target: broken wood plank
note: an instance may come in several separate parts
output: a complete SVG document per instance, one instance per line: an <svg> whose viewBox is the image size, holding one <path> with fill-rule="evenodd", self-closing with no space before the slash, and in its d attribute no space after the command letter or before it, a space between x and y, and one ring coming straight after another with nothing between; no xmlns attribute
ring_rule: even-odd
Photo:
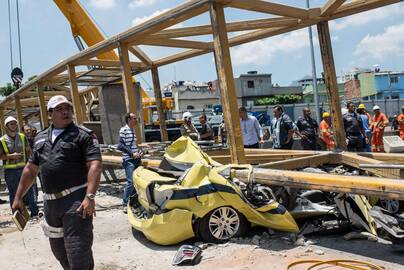
<svg viewBox="0 0 404 270"><path fill-rule="evenodd" d="M317 167L324 164L330 163L329 153L323 153L323 154L304 157L294 158L280 161L261 164L256 167L261 168L282 169L285 170L294 170L303 168L308 167Z"/></svg>
<svg viewBox="0 0 404 270"><path fill-rule="evenodd" d="M250 170L234 170L233 173L236 178L246 183L250 183L253 182L273 186L280 186L308 190L313 190L311 189L326 191L345 193L359 194L391 199L404 200L404 181L395 179L374 177L348 176L325 174L310 173L293 171L277 170L258 168L254 170L250 178Z"/></svg>

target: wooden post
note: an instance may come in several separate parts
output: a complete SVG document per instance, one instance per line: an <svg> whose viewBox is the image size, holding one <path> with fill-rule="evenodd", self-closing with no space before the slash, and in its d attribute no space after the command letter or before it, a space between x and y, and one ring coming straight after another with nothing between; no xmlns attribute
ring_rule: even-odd
<svg viewBox="0 0 404 270"><path fill-rule="evenodd" d="M165 114L163 108L163 103L161 91L158 69L157 67L153 67L151 70L155 98L159 120L161 136L161 140L164 141L168 141L168 136L166 124L166 119Z"/></svg>
<svg viewBox="0 0 404 270"><path fill-rule="evenodd" d="M38 102L40 110L41 128L44 129L48 127L49 125L47 108L45 102L44 92L41 84L37 86L38 92Z"/></svg>
<svg viewBox="0 0 404 270"><path fill-rule="evenodd" d="M76 119L76 124L81 126L84 122L84 116L80 101L77 82L76 80L76 76L75 67L71 65L67 65L68 72L70 83L70 90L71 98L73 105L75 115Z"/></svg>
<svg viewBox="0 0 404 270"><path fill-rule="evenodd" d="M83 120L85 121L89 121L89 115L88 117L89 111L88 112L87 107L85 99L83 95L81 95L80 98L80 103L83 113Z"/></svg>
<svg viewBox="0 0 404 270"><path fill-rule="evenodd" d="M3 108L0 107L0 123L1 131L1 135L4 135L6 133L6 129L4 123L4 112Z"/></svg>
<svg viewBox="0 0 404 270"><path fill-rule="evenodd" d="M319 39L324 72L324 77L326 85L328 95L330 111L332 117L333 125L335 133L335 140L337 148L344 150L347 149L345 132L344 127L341 110L341 106L338 88L338 86L333 56L332 47L328 23L328 21L317 23Z"/></svg>
<svg viewBox="0 0 404 270"><path fill-rule="evenodd" d="M23 121L22 110L20 98L21 97L17 96L16 95L15 100L16 117L18 124L18 126L20 130L20 132L23 132L23 125L24 125Z"/></svg>
<svg viewBox="0 0 404 270"><path fill-rule="evenodd" d="M127 112L132 112L134 113L138 111L136 107L136 102L135 91L133 85L131 70L128 51L128 45L123 43L122 42L118 48L119 53L120 65L122 74L123 88L125 96L125 103ZM142 139L141 122L135 128L136 135L138 144L142 143Z"/></svg>
<svg viewBox="0 0 404 270"><path fill-rule="evenodd" d="M223 5L215 2L210 3L210 13L214 42L214 51L217 74L218 74L219 87L223 106L223 114L228 134L230 149L232 163L239 164L245 163L245 158L244 149L241 130L235 88L232 66L225 20L224 14Z"/></svg>

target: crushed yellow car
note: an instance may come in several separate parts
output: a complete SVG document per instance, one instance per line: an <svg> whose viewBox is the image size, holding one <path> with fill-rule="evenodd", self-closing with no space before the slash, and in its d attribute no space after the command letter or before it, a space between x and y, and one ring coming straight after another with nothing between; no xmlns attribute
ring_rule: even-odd
<svg viewBox="0 0 404 270"><path fill-rule="evenodd" d="M247 184L242 183L232 176L232 171L240 169L251 170L251 166L221 165L213 162L193 141L186 137L182 137L171 146L170 159L165 158L166 164L174 164L177 169L185 169L185 171L170 172L162 170L154 170L140 167L135 170L133 177L134 184L137 194L131 198L128 207L128 216L133 228L142 232L150 241L162 245L168 245L178 243L187 239L197 236L208 242L223 242L233 237L243 235L249 227L257 225L288 232L298 232L299 229L295 221L286 208L276 202L269 188L255 184ZM173 145L180 145L181 151L173 151ZM185 144L193 148L190 150L182 146ZM183 153L184 151L193 156L189 157ZM175 160L176 156L180 158Z"/></svg>

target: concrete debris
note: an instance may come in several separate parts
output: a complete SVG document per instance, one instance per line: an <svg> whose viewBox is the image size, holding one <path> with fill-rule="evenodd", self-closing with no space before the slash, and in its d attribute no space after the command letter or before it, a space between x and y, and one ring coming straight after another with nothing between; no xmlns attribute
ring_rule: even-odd
<svg viewBox="0 0 404 270"><path fill-rule="evenodd" d="M257 235L255 235L252 239L252 241L251 242L255 245L259 245L260 243L261 237Z"/></svg>
<svg viewBox="0 0 404 270"><path fill-rule="evenodd" d="M377 242L378 241L378 237L368 232L357 232L353 231L355 232L351 232L344 235L344 239L348 241L351 240L362 239L366 239L369 241Z"/></svg>
<svg viewBox="0 0 404 270"><path fill-rule="evenodd" d="M305 253L312 253L313 251L313 249L311 248L307 248L305 251Z"/></svg>
<svg viewBox="0 0 404 270"><path fill-rule="evenodd" d="M323 250L319 249L320 250L316 250L313 252L317 255L324 255L325 253Z"/></svg>
<svg viewBox="0 0 404 270"><path fill-rule="evenodd" d="M310 173L314 173L327 174L327 172L319 168L308 167L302 170L304 172Z"/></svg>
<svg viewBox="0 0 404 270"><path fill-rule="evenodd" d="M304 246L305 244L305 238L303 236L299 236L299 237L294 243L295 246Z"/></svg>

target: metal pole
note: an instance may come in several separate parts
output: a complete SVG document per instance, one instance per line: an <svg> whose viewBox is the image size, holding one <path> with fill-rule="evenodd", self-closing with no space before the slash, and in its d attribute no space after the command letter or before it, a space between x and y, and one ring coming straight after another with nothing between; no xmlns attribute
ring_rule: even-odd
<svg viewBox="0 0 404 270"><path fill-rule="evenodd" d="M17 17L18 36L19 49L19 53L20 67L22 70L22 63L21 46L21 39L20 28L20 24L19 7L19 0L16 0Z"/></svg>
<svg viewBox="0 0 404 270"><path fill-rule="evenodd" d="M318 101L318 95L317 80L316 69L314 51L313 40L312 29L310 25L308 28L309 33L310 45L311 53L312 73L312 79L314 99L316 114L316 119L318 123L319 123L321 119ZM307 0L307 6L308 10L310 8L310 4L309 1L311 0Z"/></svg>

